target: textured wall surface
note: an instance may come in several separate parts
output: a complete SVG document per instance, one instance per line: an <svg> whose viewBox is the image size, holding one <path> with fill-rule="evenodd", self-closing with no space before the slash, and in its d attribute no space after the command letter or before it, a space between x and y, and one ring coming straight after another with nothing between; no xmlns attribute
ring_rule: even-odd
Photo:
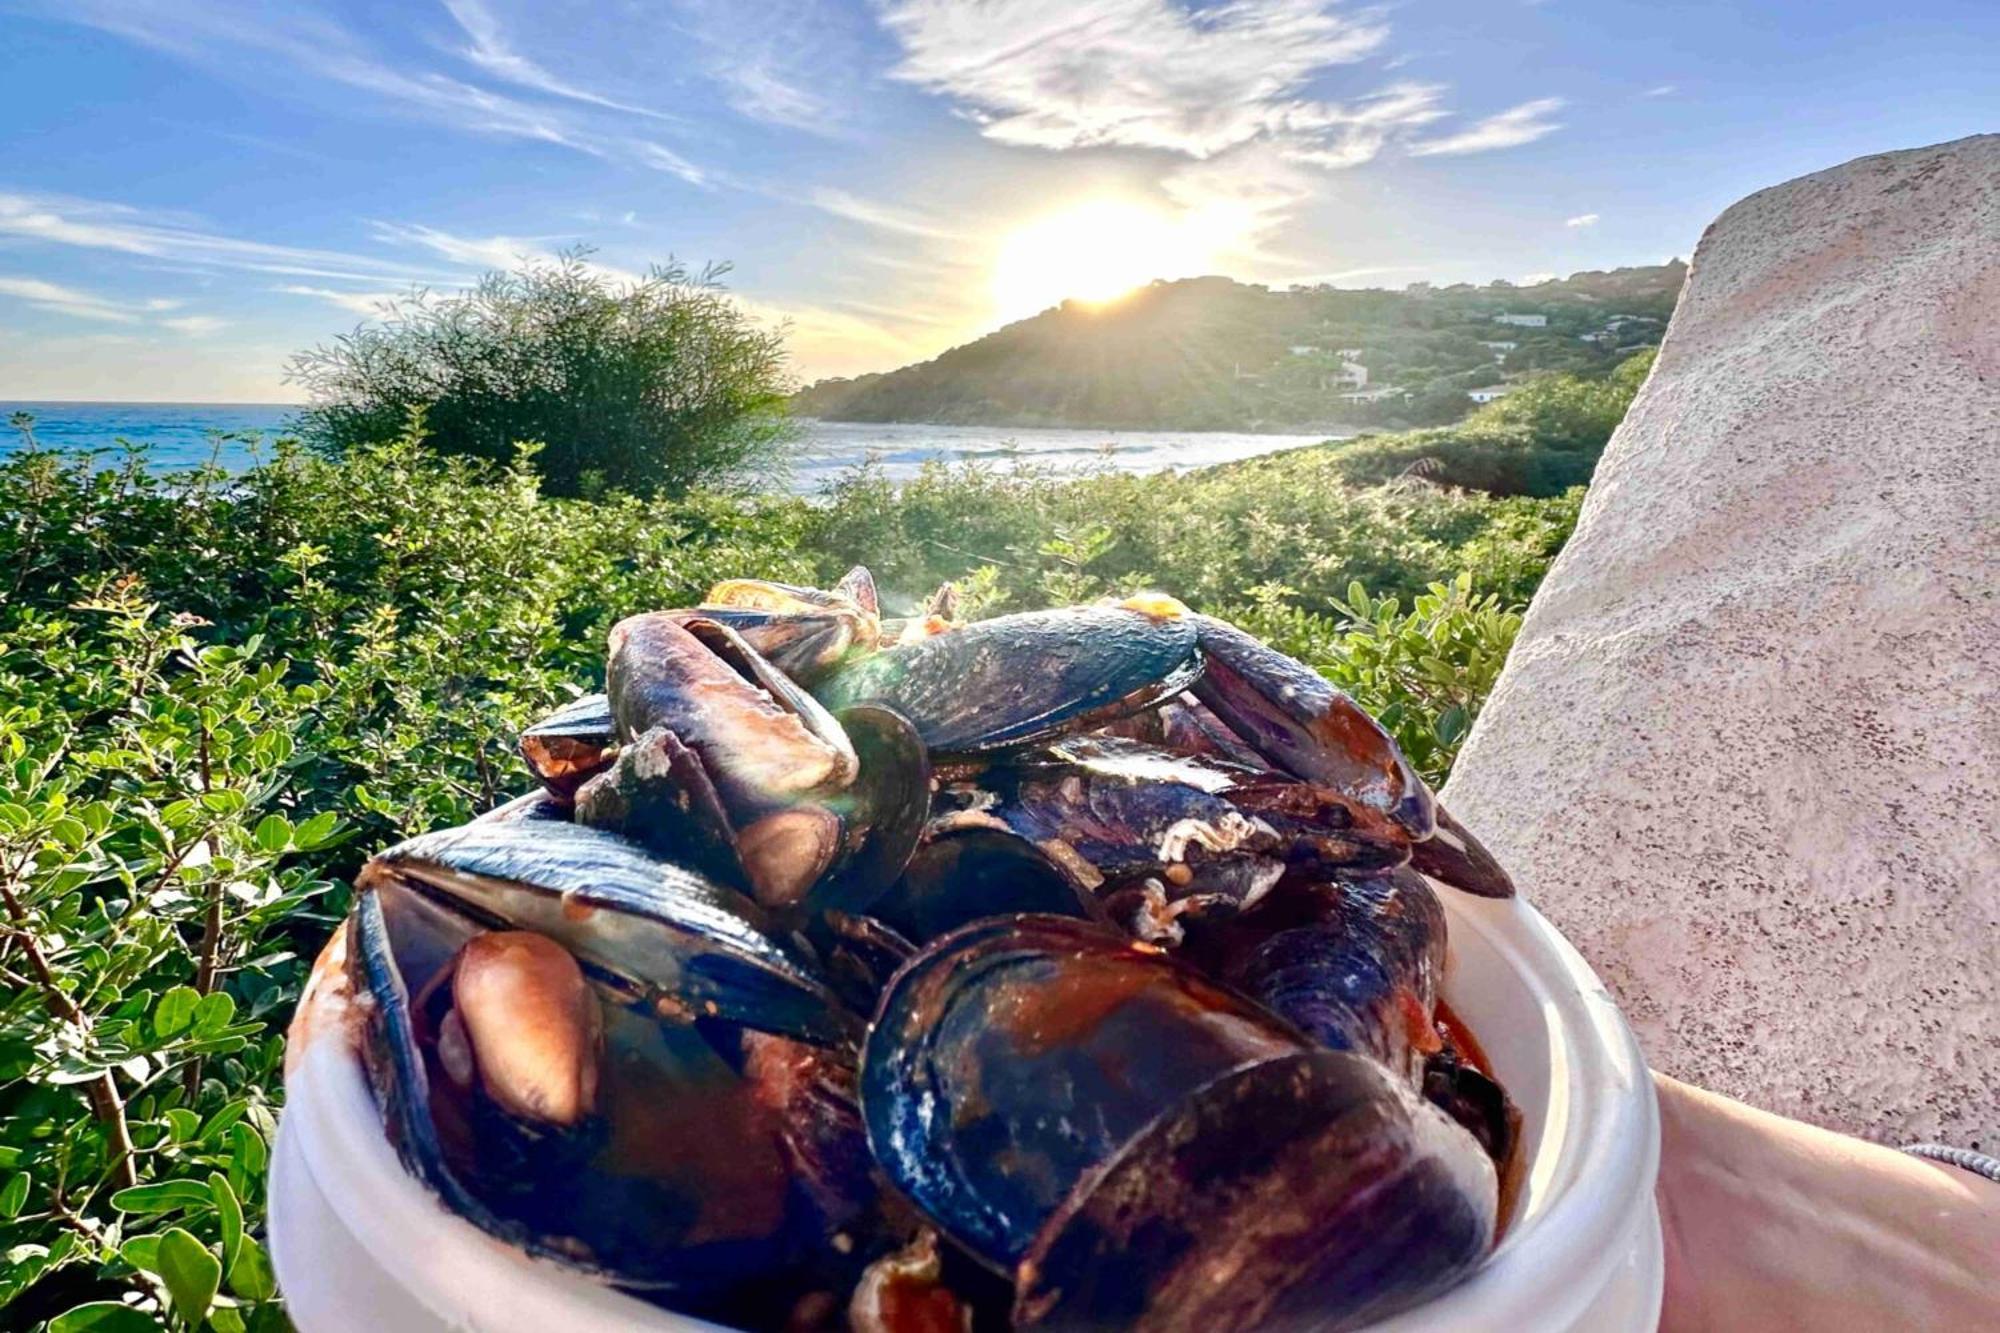
<svg viewBox="0 0 2000 1333"><path fill-rule="evenodd" d="M1445 796L1616 992L1656 1067L1779 1112L1888 1141L1937 1136L2000 1151L2000 481L2000 134L1863 159L1755 194L1726 211L1705 233L1653 374L1603 457L1577 531L1536 598L1510 662L1458 763Z"/></svg>

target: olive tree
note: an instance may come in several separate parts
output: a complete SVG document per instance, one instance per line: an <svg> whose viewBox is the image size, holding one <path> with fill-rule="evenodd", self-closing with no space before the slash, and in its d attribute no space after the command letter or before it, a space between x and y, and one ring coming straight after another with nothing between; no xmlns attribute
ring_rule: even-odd
<svg viewBox="0 0 2000 1333"><path fill-rule="evenodd" d="M293 357L287 372L311 397L299 424L303 439L331 455L398 436L419 412L431 447L441 452L504 461L524 442L542 445L534 460L550 493L568 496L612 490L648 495L745 480L778 466L791 435L783 331L762 326L720 284L726 265L694 271L672 262L629 281L606 274L580 250L487 275L467 291L445 297L421 290L388 306L382 319Z"/></svg>

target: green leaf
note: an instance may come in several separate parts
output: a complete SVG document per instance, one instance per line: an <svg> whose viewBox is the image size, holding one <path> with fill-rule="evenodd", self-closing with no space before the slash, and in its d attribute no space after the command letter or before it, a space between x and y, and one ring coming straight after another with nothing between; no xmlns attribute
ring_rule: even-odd
<svg viewBox="0 0 2000 1333"><path fill-rule="evenodd" d="M282 814L267 814L255 827L253 838L259 849L270 854L282 853L291 843L293 834L291 822Z"/></svg>
<svg viewBox="0 0 2000 1333"><path fill-rule="evenodd" d="M31 1175L25 1171L14 1174L0 1190L0 1217L11 1219L18 1216L26 1202L31 1184Z"/></svg>
<svg viewBox="0 0 2000 1333"><path fill-rule="evenodd" d="M185 1180L171 1180L122 1189L111 1195L109 1202L116 1211L132 1213L156 1213L209 1204L212 1198L206 1186L198 1182Z"/></svg>
<svg viewBox="0 0 2000 1333"><path fill-rule="evenodd" d="M220 1285L222 1269L214 1254L191 1234L180 1228L174 1228L161 1235L158 1256L160 1276L167 1287L175 1309L190 1327L197 1327L205 1317Z"/></svg>
<svg viewBox="0 0 2000 1333"><path fill-rule="evenodd" d="M234 1268L243 1237L243 1214L241 1206L226 1177L218 1173L211 1173L208 1181L219 1219L223 1262L225 1268Z"/></svg>
<svg viewBox="0 0 2000 1333"><path fill-rule="evenodd" d="M247 801L244 793L233 789L223 789L203 793L200 799L202 805L212 812L223 815L230 815L240 812L245 806Z"/></svg>
<svg viewBox="0 0 2000 1333"><path fill-rule="evenodd" d="M311 817L297 826L293 833L293 845L302 850L312 850L322 845L334 835L340 824L339 816L333 812L326 812Z"/></svg>
<svg viewBox="0 0 2000 1333"><path fill-rule="evenodd" d="M230 1130L232 1150L228 1173L230 1183L240 1196L249 1193L251 1184L260 1180L263 1176L267 1154L264 1140L252 1126L246 1123L238 1123Z"/></svg>
<svg viewBox="0 0 2000 1333"><path fill-rule="evenodd" d="M184 1143L193 1140L200 1128L201 1122L198 1113L183 1107L177 1107L166 1111L164 1118L168 1123L170 1139L175 1143Z"/></svg>
<svg viewBox="0 0 2000 1333"><path fill-rule="evenodd" d="M237 1258L229 1271L228 1279L231 1292L244 1301L269 1301L276 1293L275 1278L267 1255L262 1246L252 1237L246 1235L242 1239Z"/></svg>
<svg viewBox="0 0 2000 1333"><path fill-rule="evenodd" d="M119 1255L127 1263L136 1268L149 1272L158 1272L158 1251L160 1236L150 1234L131 1238L119 1247Z"/></svg>
<svg viewBox="0 0 2000 1333"><path fill-rule="evenodd" d="M216 1139L225 1131L242 1119L249 1106L247 1099L239 1098L226 1104L209 1117L202 1130L201 1137L204 1142Z"/></svg>
<svg viewBox="0 0 2000 1333"><path fill-rule="evenodd" d="M245 1333L246 1326L241 1313L235 1308L221 1305L210 1312L209 1319L209 1326L213 1333Z"/></svg>
<svg viewBox="0 0 2000 1333"><path fill-rule="evenodd" d="M162 1039L173 1037L185 1030L192 1019L201 997L192 986L175 986L162 995L155 1008L153 1016L153 1027L156 1036Z"/></svg>
<svg viewBox="0 0 2000 1333"><path fill-rule="evenodd" d="M153 1318L125 1305L107 1301L77 1306L55 1317L48 1323L48 1333L158 1333L159 1325Z"/></svg>
<svg viewBox="0 0 2000 1333"><path fill-rule="evenodd" d="M192 1029L194 1034L203 1036L218 1032L228 1026L235 1013L236 1006L233 997L226 992L218 991L202 997L194 1011Z"/></svg>

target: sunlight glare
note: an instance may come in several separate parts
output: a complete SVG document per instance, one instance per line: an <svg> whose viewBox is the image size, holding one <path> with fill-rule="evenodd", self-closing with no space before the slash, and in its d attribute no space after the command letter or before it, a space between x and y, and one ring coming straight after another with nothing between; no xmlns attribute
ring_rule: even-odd
<svg viewBox="0 0 2000 1333"><path fill-rule="evenodd" d="M1153 280L1181 278L1205 272L1212 259L1212 246L1184 221L1137 202L1106 198L1087 201L1030 221L1003 239L994 262L991 281L996 312L1007 321L1026 317L1068 299L1090 304L1106 304Z"/></svg>

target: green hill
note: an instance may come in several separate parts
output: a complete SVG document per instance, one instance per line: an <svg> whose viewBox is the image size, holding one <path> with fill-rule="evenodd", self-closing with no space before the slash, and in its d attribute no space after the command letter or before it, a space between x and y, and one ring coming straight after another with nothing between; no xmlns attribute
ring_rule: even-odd
<svg viewBox="0 0 2000 1333"><path fill-rule="evenodd" d="M1144 429L1304 429L1438 425L1458 420L1475 404L1468 394L1550 370L1601 376L1634 350L1658 344L1687 269L1676 259L1665 265L1583 273L1530 286L1417 285L1398 291L1301 287L1279 290L1218 277L1156 282L1107 307L1068 302L923 362L886 373L821 381L794 395L794 410L819 419Z"/></svg>

